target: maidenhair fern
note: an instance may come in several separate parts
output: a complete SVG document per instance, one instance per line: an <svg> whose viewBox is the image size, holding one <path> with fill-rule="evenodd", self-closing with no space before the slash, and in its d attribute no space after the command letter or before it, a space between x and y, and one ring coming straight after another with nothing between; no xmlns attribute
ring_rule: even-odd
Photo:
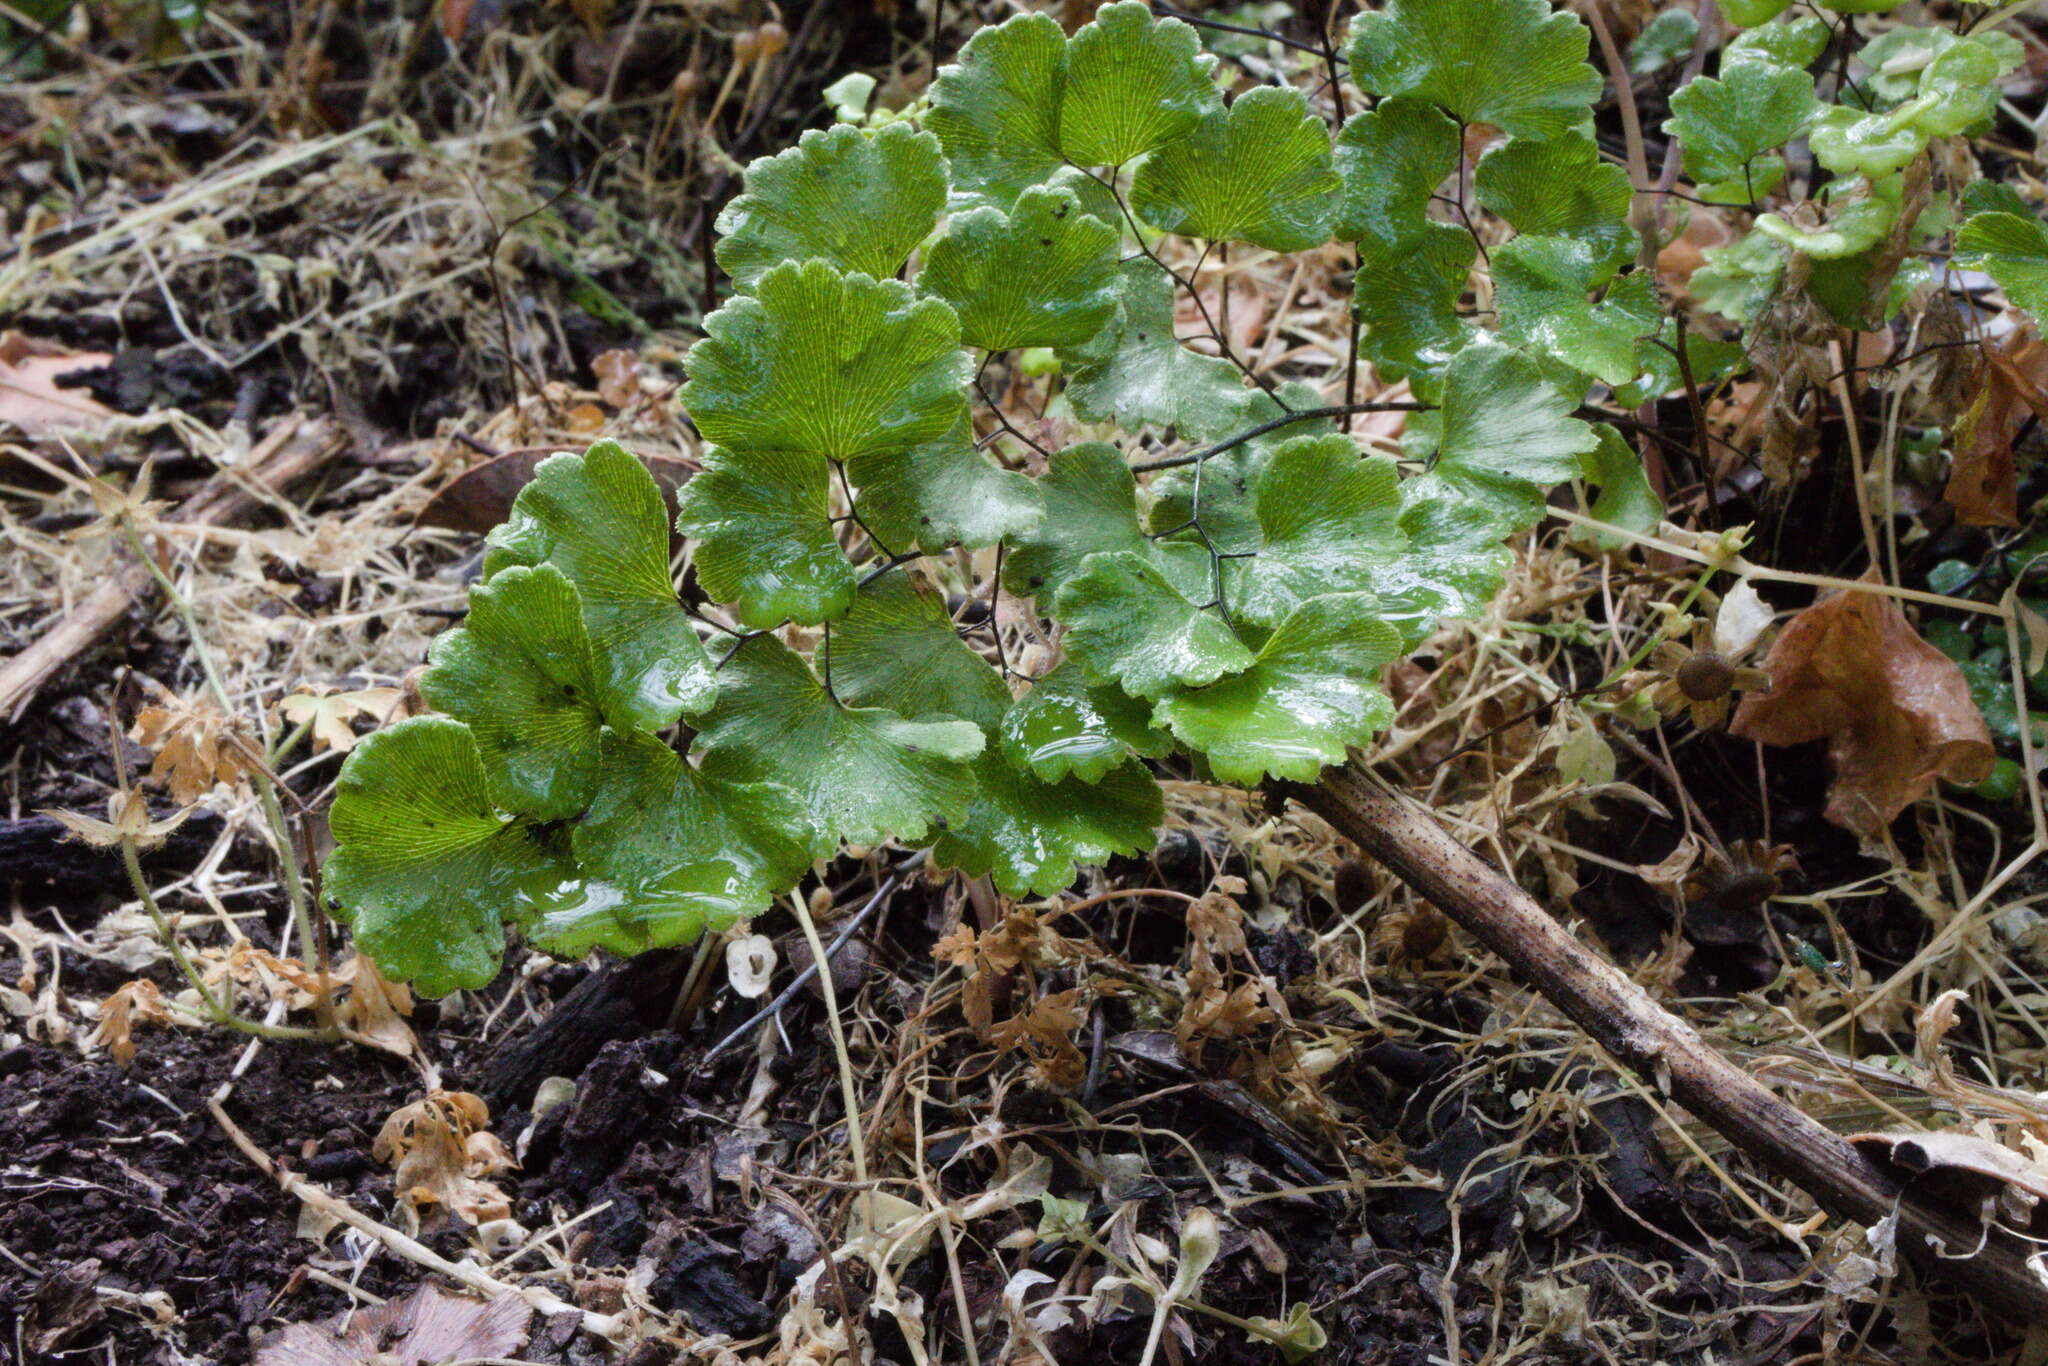
<svg viewBox="0 0 2048 1366"><path fill-rule="evenodd" d="M675 590L662 497L636 458L611 442L545 461L490 544L467 624L437 641L422 693L443 715L400 722L360 744L341 773L326 888L386 971L438 993L487 981L511 927L554 954L673 945L760 910L841 844L901 840L1015 895L1054 893L1088 863L1149 848L1163 808L1151 762L1172 753L1224 783L1311 779L1391 723L1381 671L1445 620L1477 613L1503 582L1507 539L1538 521L1552 485L1590 483L1599 517L1643 528L1662 512L1621 433L1586 419L1588 402L1627 408L1680 385L1679 345L1630 217L1636 191L1590 136L1602 86L1582 23L1544 0L1390 0L1356 20L1346 52L1351 82L1377 99L1333 134L1297 90L1257 88L1227 101L1194 29L1135 3L1111 3L1070 38L1047 16L1024 15L978 33L911 110L813 132L749 168L715 251L739 293L707 321L681 400L706 445L676 519L695 575L688 600ZM1833 294L1848 322L1887 307L1907 244L1940 227L1925 152L1987 118L2018 46L1998 35L1895 29L1832 107L1814 93L1827 30L1772 3L1723 2L1750 30L1673 100L1669 128L1704 198L1753 206L1786 181L1785 144L1803 135L1832 179L1815 201L1758 216L1754 235L1718 251L1695 285L1704 303L1742 321L1758 313L1791 262L1854 282ZM1336 422L1349 408L1300 383L1274 384L1225 343L1197 351L1176 334L1190 280L1170 270L1169 233L1218 251L1305 252L1354 243L1360 359L1414 393L1401 461L1368 452ZM1959 242L2025 305L2048 304L2048 233L2017 198L1978 193ZM1067 426L1098 438L1047 452L995 412L984 384L992 360L1031 347ZM1022 613L1045 628L1027 674L993 634ZM957 546L974 552L1003 601L962 605ZM1691 337L1691 380L1726 372L1739 352ZM1476 125L1498 131L1469 174L1460 168Z"/></svg>

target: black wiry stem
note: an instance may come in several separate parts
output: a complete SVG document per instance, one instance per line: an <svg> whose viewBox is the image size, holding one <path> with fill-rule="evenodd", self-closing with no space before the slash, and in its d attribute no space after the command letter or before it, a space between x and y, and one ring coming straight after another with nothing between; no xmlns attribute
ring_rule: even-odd
<svg viewBox="0 0 2048 1366"><path fill-rule="evenodd" d="M1292 411L1257 425L1212 446L1189 454L1133 465L1133 473L1143 473L1200 464L1217 455L1223 454L1267 433L1295 423L1339 417L1357 413L1384 412L1415 412L1434 411L1438 405L1412 401L1381 401L1337 405Z"/></svg>

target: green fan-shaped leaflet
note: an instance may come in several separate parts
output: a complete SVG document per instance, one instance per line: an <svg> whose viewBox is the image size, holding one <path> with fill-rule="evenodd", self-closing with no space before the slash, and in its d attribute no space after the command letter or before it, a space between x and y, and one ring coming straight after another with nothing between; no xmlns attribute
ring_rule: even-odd
<svg viewBox="0 0 2048 1366"><path fill-rule="evenodd" d="M1750 62L1768 62L1784 67L1805 68L1815 61L1826 47L1831 35L1827 25L1816 16L1801 16L1781 22L1762 24L1738 35L1724 47L1720 67L1724 75L1738 65Z"/></svg>
<svg viewBox="0 0 2048 1366"><path fill-rule="evenodd" d="M1966 221L1956 237L1957 263L1986 271L1997 281L2011 303L2041 318L2048 318L2048 230L2036 216L2000 211L1975 214Z"/></svg>
<svg viewBox="0 0 2048 1366"><path fill-rule="evenodd" d="M1406 551L1375 574L1376 614L1401 634L1404 649L1413 649L1442 622L1476 616L1504 584L1511 556L1500 540L1506 533L1497 507L1474 501L1433 474L1401 483L1402 506L1398 524L1406 543Z"/></svg>
<svg viewBox="0 0 2048 1366"><path fill-rule="evenodd" d="M1875 37L1856 55L1868 70L1858 88L1884 105L1898 105L1934 90L1972 99L1976 108L1948 113L1947 118L1966 117L1966 125L1988 116L1996 101L1995 80L2024 61L2024 49L2013 36L1992 30L1966 37L1939 27L1899 26ZM1980 50L1960 57L1948 57L1959 45ZM1946 56L1952 65L1939 65Z"/></svg>
<svg viewBox="0 0 2048 1366"><path fill-rule="evenodd" d="M1069 162L1082 166L1118 165L1188 133L1220 101L1193 31L1175 19L1155 20L1143 3L1106 4L1070 42L1048 15L1021 15L975 34L962 49L959 62L943 69L933 87L927 124L942 142L951 171L954 207L1009 209L1024 189L1054 180ZM1086 210L1110 223L1116 214L1114 200L1091 181L1076 182Z"/></svg>
<svg viewBox="0 0 2048 1366"><path fill-rule="evenodd" d="M944 436L903 451L872 454L851 462L848 473L858 488L856 502L862 523L890 554L904 553L914 547L933 554L954 543L976 549L1030 533L1043 519L1043 499L1034 479L999 467L973 441L971 423L964 419Z"/></svg>
<svg viewBox="0 0 2048 1366"><path fill-rule="evenodd" d="M767 270L786 261L824 260L843 270L880 279L892 277L931 230L948 197L945 167L938 139L898 121L868 132L849 124L805 131L794 149L754 161L745 171L745 193L732 200L718 217L717 261L742 290L751 289Z"/></svg>
<svg viewBox="0 0 2048 1366"><path fill-rule="evenodd" d="M1754 225L1754 230L1814 259L1834 261L1856 256L1877 246L1890 234L1900 209L1900 184L1896 178L1884 177L1872 182L1835 182L1827 188L1843 192L1830 195L1826 222L1810 228L1775 213L1760 215Z"/></svg>
<svg viewBox="0 0 2048 1366"><path fill-rule="evenodd" d="M1630 74L1638 76L1653 75L1677 63L1691 52L1697 40L1699 25L1697 18L1686 8L1662 10L1648 22L1630 45L1628 57Z"/></svg>
<svg viewBox="0 0 2048 1366"><path fill-rule="evenodd" d="M560 957L577 957L597 947L625 955L684 943L758 913L805 874L821 841L800 798L780 785L723 782L697 771L654 737L636 735L607 741L604 782L586 818L572 832L577 876L533 898L522 925L533 944Z"/></svg>
<svg viewBox="0 0 2048 1366"><path fill-rule="evenodd" d="M717 690L717 674L670 581L668 518L659 489L642 464L615 442L602 441L581 456L562 454L545 459L516 499L509 519L488 536L484 570L487 581L508 566L552 564L577 588L599 677L600 707L609 723L621 729L656 730L709 705Z"/></svg>
<svg viewBox="0 0 2048 1366"><path fill-rule="evenodd" d="M1483 206L1512 225L1519 234L1566 238L1584 245L1602 272L1593 283L1604 283L1607 274L1627 264L1636 253L1637 239L1627 220L1633 193L1625 170L1602 161L1592 140L1576 132L1544 142L1513 138L1487 152L1477 164L1474 181L1475 196Z"/></svg>
<svg viewBox="0 0 2048 1366"><path fill-rule="evenodd" d="M1724 0L1723 11L1729 22L1743 27L1765 24L1790 6L1792 0Z"/></svg>
<svg viewBox="0 0 2048 1366"><path fill-rule="evenodd" d="M1228 597L1232 612L1242 619L1276 628L1300 603L1323 594L1373 591L1378 575L1404 552L1405 540L1398 527L1399 498L1395 465L1385 458L1362 459L1352 438L1342 435L1300 437L1278 446L1259 474L1256 486L1257 517L1262 543L1254 554L1229 562Z"/></svg>
<svg viewBox="0 0 2048 1366"><path fill-rule="evenodd" d="M1130 194L1136 215L1163 231L1214 241L1244 241L1281 253L1307 250L1328 241L1342 205L1343 185L1333 168L1329 136L1322 120L1311 112L1302 93L1291 88L1261 87L1245 93L1226 109L1213 111L1187 136L1166 145L1138 166Z"/></svg>
<svg viewBox="0 0 2048 1366"><path fill-rule="evenodd" d="M843 614L852 599L857 575L838 543L829 514L829 462L812 454L764 451L743 456L713 445L703 452L703 469L679 491L677 529L696 540L694 567L705 593L714 600L733 604L739 620L749 628L771 628L789 620L813 625Z"/></svg>
<svg viewBox="0 0 2048 1366"><path fill-rule="evenodd" d="M1108 443L1096 441L1054 452L1038 482L1046 514L1038 527L1016 538L1004 569L1004 588L1017 597L1038 597L1042 604L1051 602L1054 594L1080 572L1082 560L1094 553L1126 551L1144 555L1151 548L1139 521L1137 484L1120 450Z"/></svg>
<svg viewBox="0 0 2048 1366"><path fill-rule="evenodd" d="M1361 326L1360 353L1384 380L1408 379L1419 398L1434 399L1446 364L1473 339L1474 329L1457 311L1477 252L1474 239L1464 227L1432 220L1418 239L1393 246L1361 238L1352 311Z"/></svg>
<svg viewBox="0 0 2048 1366"><path fill-rule="evenodd" d="M1650 274L1636 271L1615 281L1597 305L1587 298L1608 267L1585 242L1557 237L1521 236L1494 250L1492 262L1496 307L1501 323L1500 334L1534 355L1552 358L1610 385L1622 385L1640 372L1636 354L1643 338L1656 336L1664 316Z"/></svg>
<svg viewBox="0 0 2048 1366"><path fill-rule="evenodd" d="M1056 666L1010 707L1001 724L1001 750L1013 767L1028 771L1045 783L1058 783L1070 777L1092 785L1125 765L1132 756L1160 757L1171 749L1172 739L1150 726L1150 707L1115 688L1091 683L1078 665L1070 661Z"/></svg>
<svg viewBox="0 0 2048 1366"><path fill-rule="evenodd" d="M1905 167L1925 150L1927 135L1907 120L1899 120L1888 114L1867 114L1847 106L1832 106L1821 111L1813 121L1808 141L1816 161L1836 175L1887 176Z"/></svg>
<svg viewBox="0 0 2048 1366"><path fill-rule="evenodd" d="M1812 77L1801 68L1753 60L1728 68L1720 79L1701 77L1688 83L1671 97L1672 117L1665 121L1665 130L1681 142L1686 172L1701 186L1717 188L1708 198L1738 198L1745 203L1757 202L1776 187L1784 172L1784 160L1776 151L1804 131L1820 110Z"/></svg>
<svg viewBox="0 0 2048 1366"><path fill-rule="evenodd" d="M1590 512L1598 520L1633 532L1646 533L1654 530L1664 516L1665 507L1651 485L1639 457L1612 426L1596 425L1597 447L1581 459L1583 476L1600 489ZM1618 549L1628 542L1610 533L1576 529L1573 537L1597 548Z"/></svg>
<svg viewBox="0 0 2048 1366"><path fill-rule="evenodd" d="M1229 421L1245 390L1237 368L1224 358L1199 355L1176 340L1173 280L1150 261L1141 258L1124 263L1116 278L1118 309L1115 321L1084 346L1060 350L1070 378L1065 394L1077 415L1090 422L1113 421L1128 429L1171 426L1198 440L1219 432Z"/></svg>
<svg viewBox="0 0 2048 1366"><path fill-rule="evenodd" d="M1067 625L1066 649L1096 679L1113 680L1135 697L1156 698L1178 688L1201 686L1249 667L1254 656L1220 614L1205 604L1207 557L1195 546L1180 546L1202 564L1192 572L1175 572L1177 565L1160 554L1144 555L1127 551L1089 556L1056 597L1057 617Z"/></svg>
<svg viewBox="0 0 2048 1366"><path fill-rule="evenodd" d="M466 624L435 639L420 687L428 703L468 725L487 769L492 801L503 808L543 819L560 819L582 812L593 792L599 772L599 737L605 721L581 600L574 586L552 565L508 567L471 591Z"/></svg>
<svg viewBox="0 0 2048 1366"><path fill-rule="evenodd" d="M1115 315L1119 233L1114 227L1084 212L1074 191L1052 187L1025 189L1009 212L984 207L953 216L946 235L929 249L918 287L949 302L959 315L963 341L992 352L1022 347L1080 345L1096 335Z"/></svg>
<svg viewBox="0 0 2048 1366"><path fill-rule="evenodd" d="M1441 106L1463 123L1491 123L1514 135L1539 139L1553 137L1584 121L1603 87L1600 77L1587 62L1589 32L1574 15L1554 11L1548 0L1389 0L1382 10L1361 14L1354 23L1350 49L1352 79L1368 92L1382 96L1408 96Z"/></svg>
<svg viewBox="0 0 2048 1366"><path fill-rule="evenodd" d="M1157 784L1141 766L1129 759L1091 784L1075 779L1045 782L991 743L974 762L976 796L961 819L949 824L932 847L938 865L990 877L1008 895L1050 895L1072 882L1078 865L1149 848L1164 808ZM939 594L905 575L891 574L870 585L834 637L834 680L849 702L918 711L948 711L968 717L993 736L1004 726L1012 706L1009 691L996 670L959 639Z"/></svg>
<svg viewBox="0 0 2048 1366"><path fill-rule="evenodd" d="M926 124L941 142L948 160L956 209L986 205L1007 211L1023 189L1045 182L1066 163L1059 149L1059 109L1066 78L1067 40L1056 21L1044 14L1020 14L1000 25L980 28L961 49L958 63L944 67L932 87Z"/></svg>
<svg viewBox="0 0 2048 1366"><path fill-rule="evenodd" d="M1429 200L1458 165L1461 150L1457 124L1433 106L1420 100L1388 98L1373 109L1356 114L1345 123L1337 139L1332 161L1344 184L1344 202L1334 234L1347 242L1369 239L1389 249L1411 241L1425 230Z"/></svg>
<svg viewBox="0 0 2048 1366"><path fill-rule="evenodd" d="M1446 370L1435 474L1494 515L1501 536L1532 522L1541 510L1542 488L1570 480L1579 472L1581 457L1594 449L1598 439L1589 424L1571 417L1576 398L1555 388L1536 361L1500 345L1474 345L1457 354Z"/></svg>
<svg viewBox="0 0 2048 1366"><path fill-rule="evenodd" d="M566 867L534 840L530 830L496 810L474 738L466 726L447 717L417 717L400 722L362 740L342 766L328 822L337 846L324 867L324 889L366 953L373 955L384 972L432 996L485 985L495 976L503 953L505 917L535 891L560 881Z"/></svg>
<svg viewBox="0 0 2048 1366"><path fill-rule="evenodd" d="M1117 166L1190 134L1220 102L1195 30L1177 19L1155 17L1143 0L1125 0L1100 7L1093 21L1078 30L1068 45L1067 71L1059 113L1060 150L1066 159L1081 166Z"/></svg>
<svg viewBox="0 0 2048 1366"><path fill-rule="evenodd" d="M1272 635L1249 668L1208 687L1173 693L1159 702L1153 719L1206 759L1217 780L1252 785L1267 777L1311 782L1325 766L1345 761L1347 747L1364 745L1393 718L1393 705L1378 682L1381 669L1399 655L1402 641L1394 628L1378 618L1372 595L1340 593L1314 598L1297 607Z"/></svg>
<svg viewBox="0 0 2048 1366"><path fill-rule="evenodd" d="M959 344L958 321L950 307L937 299L919 298L901 282L843 273L823 261L779 265L758 278L755 297L734 297L706 321L707 337L688 352L683 402L704 438L740 453L785 452L837 459L901 449L944 435L963 414L970 364Z"/></svg>
<svg viewBox="0 0 2048 1366"><path fill-rule="evenodd" d="M913 720L886 709L848 706L835 699L803 660L771 635L747 639L725 667L720 702L703 721L697 743L704 774L731 782L776 782L797 792L827 841L872 844L893 837L915 842L931 829L959 819L976 790L970 762L984 746L981 731L969 721L940 717Z"/></svg>
<svg viewBox="0 0 2048 1366"><path fill-rule="evenodd" d="M1191 524L1197 520L1209 543L1227 556L1256 550L1264 542L1257 509L1257 483L1275 451L1290 441L1334 432L1337 424L1329 418L1295 421L1199 462L1158 473L1147 489L1153 501L1145 519L1149 532L1182 541L1200 541ZM1241 432L1281 416L1284 409L1299 412L1322 407L1325 401L1316 387L1293 380L1280 386L1274 396L1255 390L1234 430ZM1195 503L1199 476L1199 509Z"/></svg>

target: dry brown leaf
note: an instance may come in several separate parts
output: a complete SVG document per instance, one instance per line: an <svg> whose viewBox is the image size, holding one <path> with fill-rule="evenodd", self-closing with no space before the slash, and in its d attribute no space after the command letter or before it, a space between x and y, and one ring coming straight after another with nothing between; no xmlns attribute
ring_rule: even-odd
<svg viewBox="0 0 2048 1366"><path fill-rule="evenodd" d="M316 749L346 752L352 749L359 738L350 724L356 717L364 717L380 724L393 720L404 694L401 689L390 687L372 687L344 692L317 686L285 698L277 705L285 720L294 725L309 725Z"/></svg>
<svg viewBox="0 0 2048 1366"><path fill-rule="evenodd" d="M303 1323L287 1325L267 1338L256 1359L257 1366L436 1366L444 1362L512 1357L525 1343L533 1308L516 1294L506 1293L487 1301L455 1295L427 1283L403 1299L345 1313L330 1327Z"/></svg>
<svg viewBox="0 0 2048 1366"><path fill-rule="evenodd" d="M2023 331L2012 334L2000 348L1985 347L1976 377L1980 390L1953 429L1954 464L1943 496L1964 524L2018 527L2018 477L2013 442L2027 417L2048 417L2048 344Z"/></svg>
<svg viewBox="0 0 2048 1366"><path fill-rule="evenodd" d="M186 806L213 789L216 783L237 781L254 767L246 741L239 734L239 720L225 716L206 698L181 699L160 689L158 703L140 709L130 737L157 753L150 775L151 780L166 782L174 800Z"/></svg>
<svg viewBox="0 0 2048 1366"><path fill-rule="evenodd" d="M1975 1215L1993 1200L1999 1214L2024 1231L2035 1225L2042 1201L2048 1198L2048 1165L1989 1139L1961 1130L1925 1132L1907 1130L1853 1134L1849 1141L1881 1165L1889 1168L1921 1194L1949 1198L1963 1213Z"/></svg>
<svg viewBox="0 0 2048 1366"><path fill-rule="evenodd" d="M380 1048L402 1057L413 1057L420 1052L418 1039L406 1021L413 1011L413 998L408 986L385 979L372 958L359 952L341 974L351 979L350 994L337 1009L341 1020L357 1034Z"/></svg>
<svg viewBox="0 0 2048 1366"><path fill-rule="evenodd" d="M474 0L442 0L442 26L444 35L450 43L459 44L467 31Z"/></svg>
<svg viewBox="0 0 2048 1366"><path fill-rule="evenodd" d="M1826 816L1872 843L1880 840L1892 820L1942 778L1968 783L1987 777L1995 758L1989 732L1958 666L1916 633L1893 597L1876 592L1841 591L1796 614L1786 626L1764 662L1774 690L1744 699L1730 728L1733 735L1779 746L1827 739L1834 775Z"/></svg>
<svg viewBox="0 0 2048 1366"><path fill-rule="evenodd" d="M599 353L590 364L598 382L598 392L603 402L616 409L624 409L640 397L641 360L637 353L622 348Z"/></svg>
<svg viewBox="0 0 2048 1366"><path fill-rule="evenodd" d="M1080 1083L1086 1073L1086 1060L1071 1036L1084 1024L1084 1013L1076 1007L1080 989L1074 988L1036 999L1025 1012L996 1025L989 1032L989 1041L1002 1051L1022 1048L1031 1058L1040 1083L1059 1089L1068 1089Z"/></svg>
<svg viewBox="0 0 2048 1366"><path fill-rule="evenodd" d="M136 1052L132 1031L139 1025L172 1026L174 1020L156 984L146 979L136 979L123 985L101 1003L98 1022L88 1041L91 1047L106 1046L117 1065L125 1069L130 1065Z"/></svg>
<svg viewBox="0 0 2048 1366"><path fill-rule="evenodd" d="M593 435L602 429L606 421L606 416L603 410L595 404L583 403L572 407L565 416L565 425L569 431L578 435Z"/></svg>
<svg viewBox="0 0 2048 1366"><path fill-rule="evenodd" d="M488 1178L517 1165L500 1140L488 1131L489 1109L482 1099L470 1093L435 1090L423 1099L400 1108L387 1119L373 1143L372 1156L392 1167L394 1191L414 1226L430 1231L454 1215L473 1225L510 1217L509 1197Z"/></svg>
<svg viewBox="0 0 2048 1366"><path fill-rule="evenodd" d="M33 439L61 430L89 426L116 414L81 389L59 388L56 379L80 370L103 367L113 359L105 353L65 353L11 331L0 337L0 424L14 427Z"/></svg>
<svg viewBox="0 0 2048 1366"><path fill-rule="evenodd" d="M71 834L95 849L111 849L131 840L139 851L147 852L161 845L166 837L180 826L191 813L190 806L161 821L150 819L146 797L136 788L124 788L110 794L108 807L110 820L102 821L79 813L55 809L40 809L38 813L55 819Z"/></svg>

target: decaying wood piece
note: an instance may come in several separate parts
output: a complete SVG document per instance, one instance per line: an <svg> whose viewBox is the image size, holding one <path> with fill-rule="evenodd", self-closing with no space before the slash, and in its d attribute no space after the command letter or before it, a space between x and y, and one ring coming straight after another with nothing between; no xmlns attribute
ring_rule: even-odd
<svg viewBox="0 0 2048 1366"><path fill-rule="evenodd" d="M348 444L327 421L314 421L285 424L256 449L246 467L214 476L164 519L169 522L211 526L227 526L250 516L273 498L335 457ZM14 720L52 677L120 623L134 603L148 590L153 578L146 566L130 560L65 613L46 632L13 658L0 663L0 717Z"/></svg>
<svg viewBox="0 0 2048 1366"><path fill-rule="evenodd" d="M1285 792L1356 843L1493 951L1624 1065L1634 1069L1769 1170L1798 1184L1829 1212L1871 1227L1898 1211L1897 1247L1916 1264L2021 1324L2048 1324L2048 1281L2028 1263L2026 1245L1998 1233L1986 1238L1975 1211L1944 1206L1902 1186L1846 1140L1773 1093L1710 1046L1691 1026L1666 1011L1615 966L1591 951L1515 883L1451 836L1427 811L1391 793L1356 768L1331 769L1315 786L1290 785Z"/></svg>

